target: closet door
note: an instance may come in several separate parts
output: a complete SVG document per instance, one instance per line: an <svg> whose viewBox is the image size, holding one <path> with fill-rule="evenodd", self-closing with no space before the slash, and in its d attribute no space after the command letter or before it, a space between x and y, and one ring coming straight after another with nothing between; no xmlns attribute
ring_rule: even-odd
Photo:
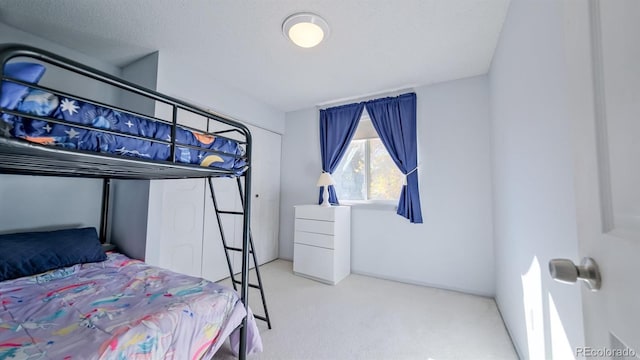
<svg viewBox="0 0 640 360"><path fill-rule="evenodd" d="M253 139L253 156L251 202L251 229L259 265L275 259L278 255L279 208L281 135L257 127L249 126ZM207 185L206 193L203 256L203 277L212 280L218 280L229 276L228 268L222 247L220 232ZM213 183L219 209L230 211L242 211L242 205L235 178L214 178ZM242 216L222 214L221 219L226 240L229 246L241 248L242 244ZM229 251L234 273L240 273L242 258L239 252Z"/></svg>
<svg viewBox="0 0 640 360"><path fill-rule="evenodd" d="M249 126L254 141L253 154L252 209L251 227L259 265L278 258L279 220L280 178L281 156L281 136L276 133L252 126Z"/></svg>
<svg viewBox="0 0 640 360"><path fill-rule="evenodd" d="M153 264L184 274L200 277L202 272L202 245L204 206L205 193L202 179L180 179L178 180L159 180L151 181L149 195L150 201L147 246L147 254L157 253L157 261Z"/></svg>

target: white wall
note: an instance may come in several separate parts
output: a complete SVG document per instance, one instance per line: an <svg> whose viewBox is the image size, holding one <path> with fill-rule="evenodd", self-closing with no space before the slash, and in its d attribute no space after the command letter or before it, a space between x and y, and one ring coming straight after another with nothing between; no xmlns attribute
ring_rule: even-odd
<svg viewBox="0 0 640 360"><path fill-rule="evenodd" d="M85 227L92 226L100 230L101 190L102 181L73 178L40 177L20 175L0 175L0 233L8 233L32 230L52 230L66 228Z"/></svg>
<svg viewBox="0 0 640 360"><path fill-rule="evenodd" d="M194 68L189 64L178 61L168 52L161 52L159 56L157 90L162 93L182 99L222 115L278 133L284 133L284 113L269 105L261 102L243 93L238 90L206 76L204 72ZM224 69L217 69L216 71L224 71Z"/></svg>
<svg viewBox="0 0 640 360"><path fill-rule="evenodd" d="M147 231L149 207L149 180L113 180L111 187L112 202L110 224L110 242L116 245L119 251L132 258L141 259L145 259Z"/></svg>
<svg viewBox="0 0 640 360"><path fill-rule="evenodd" d="M294 205L307 204L317 203L318 197L318 189L315 185L321 170L319 139L319 113L317 109L313 108L286 113L285 132L282 138L280 209L280 229L279 258L293 260Z"/></svg>
<svg viewBox="0 0 640 360"><path fill-rule="evenodd" d="M489 101L487 77L481 76L416 89L418 104L419 177L424 224L411 224L391 209L354 206L352 210L352 272L492 296L494 292L494 270L492 226ZM280 257L288 259L293 258L293 205L308 204L317 202L318 191L315 184L321 169L318 134L318 112L315 108L286 114L286 133L283 137L283 161L281 190Z"/></svg>
<svg viewBox="0 0 640 360"><path fill-rule="evenodd" d="M93 179L69 179L53 177L43 177L0 175L0 232L8 232L32 229L56 228L80 226L94 226L99 229L102 181ZM90 57L19 30L0 22L0 43L19 43L33 46L56 53L115 75L119 75L119 70ZM64 84L64 90L111 102L117 98L115 91L78 77L70 78L66 77L61 81L63 75L53 69L48 69L40 84L46 85Z"/></svg>
<svg viewBox="0 0 640 360"><path fill-rule="evenodd" d="M156 51L132 62L121 69L121 76L126 80L153 90L157 90L159 52ZM119 104L124 108L130 110L134 110L145 115L154 116L156 105L155 101L143 96L124 90L119 91Z"/></svg>
<svg viewBox="0 0 640 360"><path fill-rule="evenodd" d="M496 257L496 300L521 358L533 359L567 358L557 354L583 345L582 311L579 287L560 284L551 280L547 265L550 258L567 258L578 261L571 139L568 114L567 81L567 64L565 60L564 18L562 2L551 0L512 0L490 73L490 81L493 139L494 219Z"/></svg>
<svg viewBox="0 0 640 360"><path fill-rule="evenodd" d="M48 66L46 71L39 84L68 92L77 95L91 98L109 103L115 103L117 100L117 93L116 89L101 83ZM17 43L36 47L63 56L113 75L120 76L120 69L114 66L104 63L99 60L31 34L17 29L0 22L0 43Z"/></svg>

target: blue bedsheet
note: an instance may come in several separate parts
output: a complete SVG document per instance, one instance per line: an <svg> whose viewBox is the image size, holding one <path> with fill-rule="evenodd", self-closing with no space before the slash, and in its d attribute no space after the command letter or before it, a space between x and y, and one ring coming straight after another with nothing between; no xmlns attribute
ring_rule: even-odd
<svg viewBox="0 0 640 360"><path fill-rule="evenodd" d="M84 129L21 117L2 115L6 134L44 145L53 145L67 148L130 156L152 160L169 160L170 150L169 145ZM150 120L87 103L72 98L62 97L37 89L30 89L28 94L18 105L16 110L24 113L50 117L97 128L114 130L129 134L142 136L171 142L171 125ZM176 162L234 170L236 174L241 174L246 167L246 160L227 155L182 147L179 144L196 146L229 154L244 155L244 149L235 141L223 138L197 133L177 126L176 133Z"/></svg>

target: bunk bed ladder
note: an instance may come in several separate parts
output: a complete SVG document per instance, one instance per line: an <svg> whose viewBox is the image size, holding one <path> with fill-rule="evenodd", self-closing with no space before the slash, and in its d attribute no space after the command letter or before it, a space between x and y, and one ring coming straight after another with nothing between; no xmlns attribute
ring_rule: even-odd
<svg viewBox="0 0 640 360"><path fill-rule="evenodd" d="M227 211L219 209L211 176L209 177L208 182L216 216L221 236L222 244L224 249L231 280L234 290L238 290L236 285L242 285L242 281L236 279L234 270L231 261L230 251L242 252L242 248L240 248L229 246L226 240L221 219L221 214L236 215L244 216L244 211ZM263 285L259 269L254 243L251 232L249 230L249 251L252 257L254 265L254 269L256 274L257 284L249 283L248 285L250 288L259 289L265 316L254 314L255 318L266 322L269 330L272 328L267 308L266 300L264 292ZM245 209L243 199L244 199L242 186L240 177L236 177L237 184L243 210Z"/></svg>

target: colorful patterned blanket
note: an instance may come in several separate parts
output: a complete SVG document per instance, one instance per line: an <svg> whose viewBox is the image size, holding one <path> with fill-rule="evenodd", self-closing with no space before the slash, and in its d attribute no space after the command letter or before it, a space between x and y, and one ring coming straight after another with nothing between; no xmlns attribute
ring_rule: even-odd
<svg viewBox="0 0 640 360"><path fill-rule="evenodd" d="M0 360L31 359L192 359L210 358L237 326L246 313L235 291L214 283L151 266L117 253L108 253L108 259L103 262L77 265L33 276L0 282ZM248 338L249 352L261 351L263 347L252 314L248 318ZM232 339L232 346L237 345L237 334Z"/></svg>

